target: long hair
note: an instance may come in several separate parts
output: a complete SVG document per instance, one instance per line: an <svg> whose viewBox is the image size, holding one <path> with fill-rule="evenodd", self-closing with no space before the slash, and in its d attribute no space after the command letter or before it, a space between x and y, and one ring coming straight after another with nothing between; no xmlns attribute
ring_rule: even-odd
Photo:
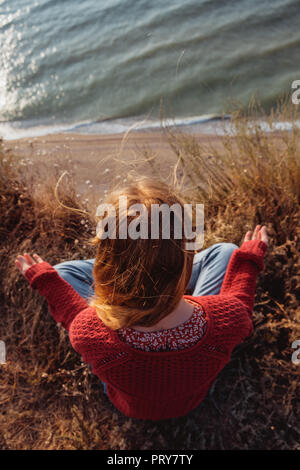
<svg viewBox="0 0 300 470"><path fill-rule="evenodd" d="M176 217L170 218L170 238L164 237L161 225L157 238L152 238L149 229L154 208L166 203L170 208L174 203L183 210L184 201L173 188L164 183L147 178L143 178L132 184L126 186L109 194L104 202L115 208L114 214L116 230L115 237L94 237L89 241L97 247L97 251L93 270L94 284L94 294L88 303L95 308L98 316L108 327L115 330L127 326L153 326L175 309L181 299L191 276L194 252L185 249L185 243L184 230L181 238L175 238L175 221ZM118 210L120 196L127 196L127 207L137 204L143 204L146 209L146 215L148 231L147 237L134 239L129 236L122 238L118 228L123 224L127 228L136 219L136 215Z"/></svg>

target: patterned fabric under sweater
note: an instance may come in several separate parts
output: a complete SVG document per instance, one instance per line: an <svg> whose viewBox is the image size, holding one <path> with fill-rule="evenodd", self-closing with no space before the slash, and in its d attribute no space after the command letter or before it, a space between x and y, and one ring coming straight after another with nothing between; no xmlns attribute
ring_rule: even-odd
<svg viewBox="0 0 300 470"><path fill-rule="evenodd" d="M207 328L207 322L204 311L199 304L188 301L194 304L194 309L191 317L187 321L176 327L169 329L164 329L153 332L144 332L138 331L132 328L123 328L118 330L119 337L128 344L137 349L145 351L163 351L184 349L194 345L202 338Z"/></svg>

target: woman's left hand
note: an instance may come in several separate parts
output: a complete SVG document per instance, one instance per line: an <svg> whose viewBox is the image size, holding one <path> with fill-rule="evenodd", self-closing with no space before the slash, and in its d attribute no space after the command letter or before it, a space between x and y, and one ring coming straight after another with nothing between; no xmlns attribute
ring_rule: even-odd
<svg viewBox="0 0 300 470"><path fill-rule="evenodd" d="M21 273L21 274L25 275L25 273L29 268L35 264L43 262L42 258L39 255L35 254L33 255L33 259L28 253L24 253L24 256L20 255L18 255L15 261L15 264Z"/></svg>

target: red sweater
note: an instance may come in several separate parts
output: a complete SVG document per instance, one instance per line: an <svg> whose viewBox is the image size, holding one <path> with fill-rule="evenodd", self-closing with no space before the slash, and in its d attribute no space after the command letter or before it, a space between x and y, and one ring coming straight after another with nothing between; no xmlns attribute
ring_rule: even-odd
<svg viewBox="0 0 300 470"><path fill-rule="evenodd" d="M33 289L37 289L46 300L53 318L69 331L69 335L72 346L82 357L85 362L91 364L93 371L101 380L107 383L107 391L109 399L121 412L130 417L153 420L165 419L185 415L202 401L219 373L229 361L233 349L253 331L251 316L253 310L256 279L259 272L264 268L263 257L267 248L266 244L260 241L247 241L234 251L228 265L220 294L216 295L196 297L185 295L184 297L198 302L205 311L208 323L205 335L194 345L185 349L174 351L150 352L135 349L120 339L117 331L110 330L98 317L95 310L73 289L71 285L61 278L56 270L47 262L35 264L26 271L25 275Z"/></svg>

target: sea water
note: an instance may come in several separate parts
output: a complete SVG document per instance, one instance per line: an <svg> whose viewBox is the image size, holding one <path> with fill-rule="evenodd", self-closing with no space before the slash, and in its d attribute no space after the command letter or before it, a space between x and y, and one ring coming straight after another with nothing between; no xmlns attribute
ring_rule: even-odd
<svg viewBox="0 0 300 470"><path fill-rule="evenodd" d="M64 131L91 133L106 133L123 132L130 128L157 128L165 118L179 125L203 125L207 131L213 130L220 116L227 116L233 103L246 106L254 95L266 109L271 107L281 95L290 91L293 80L300 79L300 0L84 0L0 0L0 136L10 138Z"/></svg>

